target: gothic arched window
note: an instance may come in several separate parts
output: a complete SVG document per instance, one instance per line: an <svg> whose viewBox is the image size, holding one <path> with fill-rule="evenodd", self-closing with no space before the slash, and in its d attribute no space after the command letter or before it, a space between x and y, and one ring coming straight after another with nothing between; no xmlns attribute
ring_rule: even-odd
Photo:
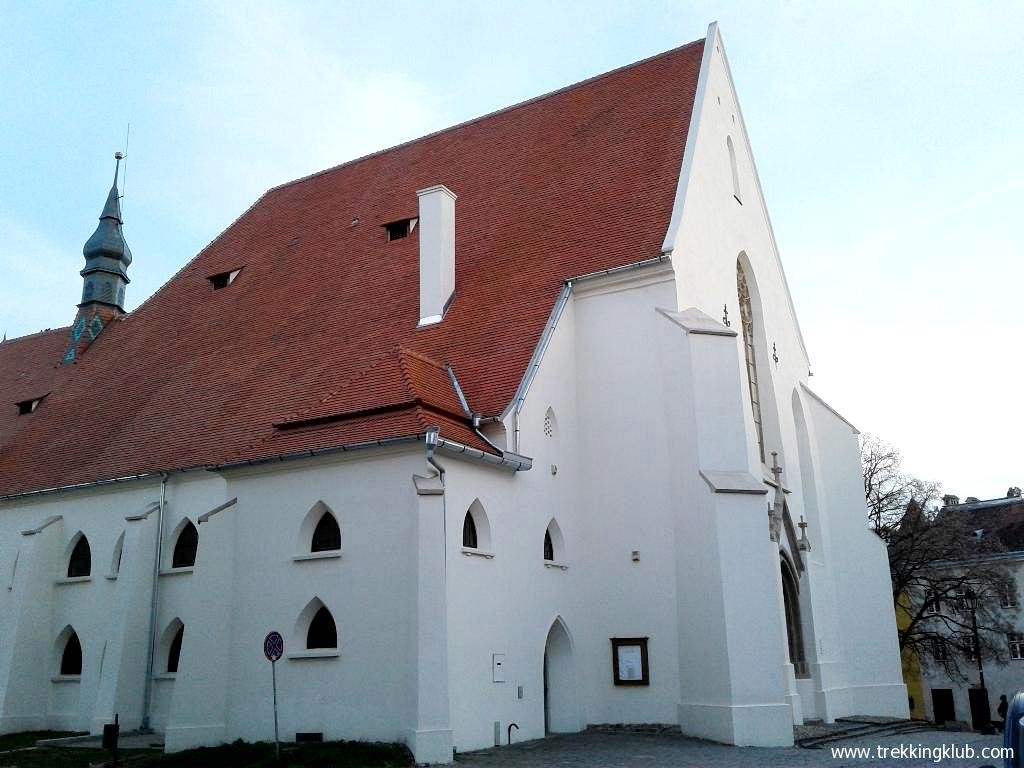
<svg viewBox="0 0 1024 768"><path fill-rule="evenodd" d="M312 552L332 551L341 549L341 535L340 528L335 517L329 511L325 511L321 517L313 533L311 548Z"/></svg>
<svg viewBox="0 0 1024 768"><path fill-rule="evenodd" d="M61 656L60 671L60 675L80 675L82 672L82 648L77 633L72 631L67 639Z"/></svg>
<svg viewBox="0 0 1024 768"><path fill-rule="evenodd" d="M312 619L307 632L306 645L307 649L337 649L337 634L335 622L330 612L325 606L321 606Z"/></svg>
<svg viewBox="0 0 1024 768"><path fill-rule="evenodd" d="M765 462L764 442L761 407L755 349L755 339L754 316L749 286L746 274L741 262L737 259L737 286L743 337L744 353L748 379L750 398L758 445L761 462Z"/></svg>
<svg viewBox="0 0 1024 768"><path fill-rule="evenodd" d="M83 535L79 535L68 561L67 574L69 578L90 576L91 572L91 550L87 538Z"/></svg>
<svg viewBox="0 0 1024 768"><path fill-rule="evenodd" d="M475 549L478 547L478 538L477 529L471 512L467 511L464 520L462 540L462 546Z"/></svg>
<svg viewBox="0 0 1024 768"><path fill-rule="evenodd" d="M546 561L554 561L554 547L550 532L548 529L545 533L543 545L543 559Z"/></svg>
<svg viewBox="0 0 1024 768"><path fill-rule="evenodd" d="M198 542L198 533L196 527L191 521L187 521L179 534L173 551L172 562L172 568L193 567L196 561Z"/></svg>
<svg viewBox="0 0 1024 768"><path fill-rule="evenodd" d="M166 671L169 673L176 673L178 670L183 636L184 626L180 624L173 638L169 647L167 659L167 667Z"/></svg>

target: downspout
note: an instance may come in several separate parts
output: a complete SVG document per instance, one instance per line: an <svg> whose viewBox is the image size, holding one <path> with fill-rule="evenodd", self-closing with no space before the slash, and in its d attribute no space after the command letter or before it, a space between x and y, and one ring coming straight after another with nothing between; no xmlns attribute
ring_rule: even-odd
<svg viewBox="0 0 1024 768"><path fill-rule="evenodd" d="M144 732L150 732L150 714L156 635L156 625L158 605L158 591L164 521L164 516L166 493L166 485L168 476L165 472L161 477L158 507L156 544L153 567L151 590L151 604L149 622L143 708L140 730Z"/></svg>
<svg viewBox="0 0 1024 768"><path fill-rule="evenodd" d="M445 482L445 474L446 470L437 461L433 456L438 446L439 436L439 429L436 427L432 427L425 433L426 459L429 464L437 471L441 487L444 488Z"/></svg>

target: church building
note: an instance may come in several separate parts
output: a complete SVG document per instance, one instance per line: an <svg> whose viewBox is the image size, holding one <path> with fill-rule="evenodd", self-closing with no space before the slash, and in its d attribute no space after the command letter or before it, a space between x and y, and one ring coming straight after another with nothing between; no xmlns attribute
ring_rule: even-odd
<svg viewBox="0 0 1024 768"><path fill-rule="evenodd" d="M775 242L720 33L713 23L705 39L434 134L272 188L135 311L124 312L132 256L125 239L116 178L84 253L83 294L72 325L0 343L0 733L45 728L100 731L107 722L163 733L168 751L235 740L272 740L271 668L263 638L280 631L285 649L275 667L281 737L404 741L419 762L448 762L459 752L605 724L670 723L690 735L738 745L790 745L795 724L850 715L908 716L884 547L867 525L856 429L809 388L809 361Z"/></svg>

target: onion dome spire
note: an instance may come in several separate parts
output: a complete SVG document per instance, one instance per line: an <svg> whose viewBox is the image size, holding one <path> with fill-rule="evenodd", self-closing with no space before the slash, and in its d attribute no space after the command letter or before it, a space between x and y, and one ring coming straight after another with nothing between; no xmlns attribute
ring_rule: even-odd
<svg viewBox="0 0 1024 768"><path fill-rule="evenodd" d="M125 157L120 151L114 155L116 161L114 180L99 218L99 222L94 232L84 245L83 252L86 264L80 273L83 278L82 300L71 333L71 343L63 359L64 363L74 362L91 344L113 318L123 313L125 287L130 282L126 271L132 260L131 252L123 236L119 193L117 186L120 162Z"/></svg>
<svg viewBox="0 0 1024 768"><path fill-rule="evenodd" d="M119 152L115 154L116 161L114 181L100 216L97 228L84 245L83 254L86 260L85 268L80 273L84 280L81 306L96 303L111 306L123 311L125 285L130 281L126 271L132 260L131 252L123 236L119 193L117 184L120 161L124 156Z"/></svg>

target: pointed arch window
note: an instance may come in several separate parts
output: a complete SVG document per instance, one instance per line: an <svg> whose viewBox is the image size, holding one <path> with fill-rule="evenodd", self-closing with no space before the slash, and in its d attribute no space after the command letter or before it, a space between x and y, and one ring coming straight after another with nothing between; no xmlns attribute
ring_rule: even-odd
<svg viewBox="0 0 1024 768"><path fill-rule="evenodd" d="M552 517L545 531L543 542L543 561L545 566L563 569L567 568L563 534L556 520Z"/></svg>
<svg viewBox="0 0 1024 768"><path fill-rule="evenodd" d="M61 655L60 670L60 675L81 675L83 665L82 650L80 642L76 632L72 631L66 641Z"/></svg>
<svg viewBox="0 0 1024 768"><path fill-rule="evenodd" d="M198 543L198 533L194 524L189 519L180 531L175 544L172 557L171 568L182 568L195 566Z"/></svg>
<svg viewBox="0 0 1024 768"><path fill-rule="evenodd" d="M737 274L737 287L743 336L744 356L748 379L749 392L761 463L765 462L764 438L755 346L755 335L754 316L748 279L741 261L737 260L736 268Z"/></svg>
<svg viewBox="0 0 1024 768"><path fill-rule="evenodd" d="M736 200L742 204L737 163L736 154L733 142L730 135L727 139L727 147L730 164L733 189L733 193Z"/></svg>
<svg viewBox="0 0 1024 768"><path fill-rule="evenodd" d="M68 561L67 572L67 578L87 577L91 575L91 550L87 539L85 535L81 534L77 539Z"/></svg>
<svg viewBox="0 0 1024 768"><path fill-rule="evenodd" d="M468 510L464 519L463 527L462 544L464 547L476 549L478 546L478 538L477 529L471 513Z"/></svg>
<svg viewBox="0 0 1024 768"><path fill-rule="evenodd" d="M321 605L310 622L306 638L306 646L308 650L321 649L337 649L337 633L335 621L326 606Z"/></svg>
<svg viewBox="0 0 1024 768"><path fill-rule="evenodd" d="M463 519L462 536L462 554L473 556L481 556L488 559L492 558L494 554L491 548L491 530L487 513L479 499L475 499L467 510Z"/></svg>
<svg viewBox="0 0 1024 768"><path fill-rule="evenodd" d="M341 550L341 532L337 520L331 512L325 510L315 528L312 536L311 551L317 552Z"/></svg>
<svg viewBox="0 0 1024 768"><path fill-rule="evenodd" d="M179 666L180 657L184 628L183 624L179 624L168 649L166 671L169 673L177 673Z"/></svg>

